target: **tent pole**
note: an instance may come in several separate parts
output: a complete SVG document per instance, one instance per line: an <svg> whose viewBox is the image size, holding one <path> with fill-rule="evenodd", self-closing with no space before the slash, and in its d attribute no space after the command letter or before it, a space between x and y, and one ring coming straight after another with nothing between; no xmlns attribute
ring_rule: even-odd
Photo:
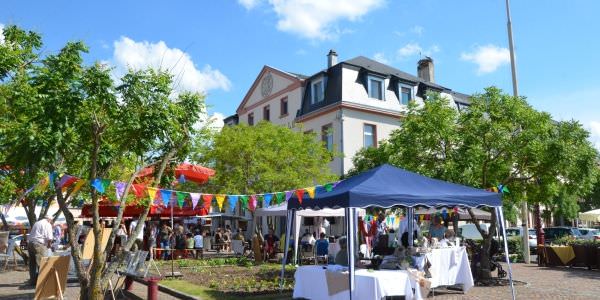
<svg viewBox="0 0 600 300"><path fill-rule="evenodd" d="M412 207L408 207L407 212L407 218L408 240L408 247L411 248L413 247L414 241L413 233L414 231L413 225L414 215L414 208Z"/></svg>
<svg viewBox="0 0 600 300"><path fill-rule="evenodd" d="M293 263L294 265L298 265L298 256L299 258L298 251L298 247L300 239L299 237L300 226L301 216L298 216L297 212L293 209L293 215L292 215L294 231L294 250L293 255L294 255L293 259Z"/></svg>
<svg viewBox="0 0 600 300"><path fill-rule="evenodd" d="M507 239L503 214L502 207L497 207L495 208L496 212L496 215L498 220L498 224L501 228L504 246L506 261L508 267L508 271L509 279L511 287L512 299L515 300L516 298L515 292L512 275L512 270L509 257L509 253L508 248Z"/></svg>
<svg viewBox="0 0 600 300"><path fill-rule="evenodd" d="M349 299L351 300L353 295L354 285L354 272L355 274L354 253L355 245L354 230L355 208L346 208L347 230L347 239L346 239L348 255L349 279Z"/></svg>
<svg viewBox="0 0 600 300"><path fill-rule="evenodd" d="M294 213L294 210L288 210L287 213L286 235L285 240L285 248L283 249L284 253L284 258L282 262L282 266L280 280L280 292L282 292L284 283L284 279L285 267L288 257L288 252L290 241L291 229L292 221Z"/></svg>

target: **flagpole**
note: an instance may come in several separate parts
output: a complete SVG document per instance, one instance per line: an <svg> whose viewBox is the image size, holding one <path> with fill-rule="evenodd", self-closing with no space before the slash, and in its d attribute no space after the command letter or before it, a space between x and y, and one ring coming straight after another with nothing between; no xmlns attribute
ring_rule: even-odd
<svg viewBox="0 0 600 300"><path fill-rule="evenodd" d="M515 98L519 97L518 88L516 65L514 46L512 31L512 23L510 11L510 5L509 0L506 0L507 28L508 33L509 47L511 63L511 68L513 91L513 95ZM528 207L527 200L528 199L524 198L522 204L521 210L522 226L522 231L523 249L524 259L525 263L530 264L530 256L528 238Z"/></svg>

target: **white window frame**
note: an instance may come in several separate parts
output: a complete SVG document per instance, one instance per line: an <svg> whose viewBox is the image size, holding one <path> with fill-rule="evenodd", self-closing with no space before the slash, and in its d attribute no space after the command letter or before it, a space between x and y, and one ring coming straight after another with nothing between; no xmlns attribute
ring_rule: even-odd
<svg viewBox="0 0 600 300"><path fill-rule="evenodd" d="M363 123L363 148L374 147L372 148L377 148L377 125L375 124L367 123ZM365 138L369 135L367 135L367 131L365 129L369 126L372 130L369 137L370 137L372 144L371 146L367 146L365 142Z"/></svg>
<svg viewBox="0 0 600 300"><path fill-rule="evenodd" d="M324 93L325 89L325 79L322 77L318 79L313 81L311 84L311 104L315 104L324 101L325 97ZM316 89L316 85L318 84L321 83L321 92L322 98L320 99L316 99L316 95L315 91Z"/></svg>
<svg viewBox="0 0 600 300"><path fill-rule="evenodd" d="M402 88L406 88L410 89L410 96L409 103L411 100L415 100L415 92L414 86L402 83L398 83L398 91L399 101L401 105L408 105L408 103L406 104L402 103Z"/></svg>
<svg viewBox="0 0 600 300"><path fill-rule="evenodd" d="M368 88L367 93L368 91L368 97L372 99L380 100L381 101L385 101L385 78L383 78L371 75L368 75L367 78L367 84ZM382 99L374 98L371 97L371 91L372 87L371 86L371 82L372 80L379 81L381 84L381 93Z"/></svg>

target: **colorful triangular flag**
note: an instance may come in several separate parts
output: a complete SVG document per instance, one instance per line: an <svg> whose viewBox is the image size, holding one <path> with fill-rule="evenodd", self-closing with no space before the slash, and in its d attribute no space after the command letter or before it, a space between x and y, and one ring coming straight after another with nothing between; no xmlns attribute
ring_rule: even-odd
<svg viewBox="0 0 600 300"><path fill-rule="evenodd" d="M160 192L161 198L163 203L165 207L169 206L171 198L171 196L172 192L169 190L165 190L161 189Z"/></svg>
<svg viewBox="0 0 600 300"><path fill-rule="evenodd" d="M234 212L235 210L236 205L239 197L238 195L228 195L228 200L231 212Z"/></svg>
<svg viewBox="0 0 600 300"><path fill-rule="evenodd" d="M210 209L213 197L213 195L211 194L203 194L202 197L203 203L203 207L206 209Z"/></svg>
<svg viewBox="0 0 600 300"><path fill-rule="evenodd" d="M279 204L284 202L285 197L285 193L283 192L278 192L274 195L276 195L276 204Z"/></svg>
<svg viewBox="0 0 600 300"><path fill-rule="evenodd" d="M126 183L124 182L116 182L114 183L116 196L117 201L120 201L124 193L126 187Z"/></svg>
<svg viewBox="0 0 600 300"><path fill-rule="evenodd" d="M303 189L297 189L296 192L296 194L298 198L299 203L302 204L303 198L303 197L305 190Z"/></svg>
<svg viewBox="0 0 600 300"><path fill-rule="evenodd" d="M152 203L156 196L158 189L153 187L147 187L147 193L151 203Z"/></svg>
<svg viewBox="0 0 600 300"><path fill-rule="evenodd" d="M333 185L332 183L328 183L324 185L324 187L326 191L327 192L331 192L333 189Z"/></svg>
<svg viewBox="0 0 600 300"><path fill-rule="evenodd" d="M218 194L215 196L216 198L219 209L219 211L221 211L225 200L226 195L222 194Z"/></svg>
<svg viewBox="0 0 600 300"><path fill-rule="evenodd" d="M77 183L74 187L71 193L72 196L76 194L81 188L85 183L87 181L82 179L77 182Z"/></svg>
<svg viewBox="0 0 600 300"><path fill-rule="evenodd" d="M292 196L294 192L292 191L286 191L285 194L285 200L286 202L289 201L289 200Z"/></svg>
<svg viewBox="0 0 600 300"><path fill-rule="evenodd" d="M268 194L264 194L263 198L264 202L264 206L262 207L266 207L270 206L271 201L273 196L273 194L272 194L266 193Z"/></svg>
<svg viewBox="0 0 600 300"><path fill-rule="evenodd" d="M201 194L199 193L190 193L190 195L192 202L192 209L195 209L199 201Z"/></svg>
<svg viewBox="0 0 600 300"><path fill-rule="evenodd" d="M254 211L255 211L257 204L257 197L256 195L252 195L249 197L249 201L248 206L249 210Z"/></svg>
<svg viewBox="0 0 600 300"><path fill-rule="evenodd" d="M316 187L312 186L314 187L305 188L306 191L311 199L314 199L315 195L315 191Z"/></svg>
<svg viewBox="0 0 600 300"><path fill-rule="evenodd" d="M176 191L177 201L179 208L182 208L185 202L186 196L187 198L187 193L185 192Z"/></svg>
<svg viewBox="0 0 600 300"><path fill-rule="evenodd" d="M71 185L79 180L77 177L72 176L68 175L65 175L61 177L59 184L59 188L69 187Z"/></svg>
<svg viewBox="0 0 600 300"><path fill-rule="evenodd" d="M240 201L242 205L242 208L247 209L248 209L248 196L246 195L241 195L240 197Z"/></svg>

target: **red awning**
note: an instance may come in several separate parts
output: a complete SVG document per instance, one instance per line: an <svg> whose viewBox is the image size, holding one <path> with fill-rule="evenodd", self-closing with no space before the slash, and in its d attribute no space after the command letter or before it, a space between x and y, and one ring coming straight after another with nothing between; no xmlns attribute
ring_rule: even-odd
<svg viewBox="0 0 600 300"><path fill-rule="evenodd" d="M178 179L182 175L184 175L185 179L196 183L201 184L208 182L209 178L215 175L215 171L209 168L198 165L195 165L187 163L182 163L175 168L175 175ZM154 165L143 169L139 172L137 178L143 181L149 179L153 176L154 172Z"/></svg>
<svg viewBox="0 0 600 300"><path fill-rule="evenodd" d="M178 208L176 205L173 209L173 217L190 217L208 215L208 210L198 205L194 210L189 207ZM148 218L154 217L169 218L171 215L171 208L160 205L153 205L150 209ZM117 217L118 210L118 206L109 204L99 204L99 214L101 218ZM126 218L131 217L137 217L142 214L144 207L136 205L127 205L122 216ZM92 218L92 204L85 204L82 208L81 213L81 217L86 218Z"/></svg>

